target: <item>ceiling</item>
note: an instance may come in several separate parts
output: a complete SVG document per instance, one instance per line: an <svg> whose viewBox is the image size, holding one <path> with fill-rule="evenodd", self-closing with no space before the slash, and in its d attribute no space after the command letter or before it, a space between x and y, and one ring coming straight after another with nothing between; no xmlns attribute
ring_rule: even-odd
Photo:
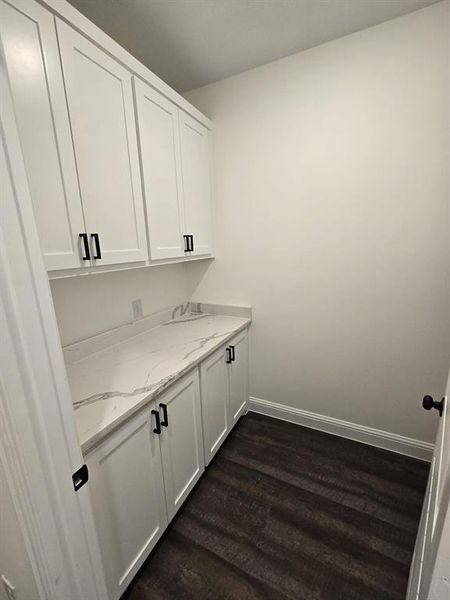
<svg viewBox="0 0 450 600"><path fill-rule="evenodd" d="M260 65L385 21L434 3L437 0L68 0L78 9L172 87L182 93Z"/></svg>

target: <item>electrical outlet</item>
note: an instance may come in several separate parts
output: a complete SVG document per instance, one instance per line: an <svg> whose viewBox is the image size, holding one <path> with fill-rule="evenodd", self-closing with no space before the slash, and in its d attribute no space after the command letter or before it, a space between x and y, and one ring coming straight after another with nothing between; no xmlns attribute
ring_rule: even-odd
<svg viewBox="0 0 450 600"><path fill-rule="evenodd" d="M7 578L3 575L2 574L1 579L1 580L4 586L6 593L7 600L16 600L15 589L16 589Z"/></svg>
<svg viewBox="0 0 450 600"><path fill-rule="evenodd" d="M143 316L142 307L142 303L141 299L137 299L132 301L132 306L133 320L137 320L142 318Z"/></svg>

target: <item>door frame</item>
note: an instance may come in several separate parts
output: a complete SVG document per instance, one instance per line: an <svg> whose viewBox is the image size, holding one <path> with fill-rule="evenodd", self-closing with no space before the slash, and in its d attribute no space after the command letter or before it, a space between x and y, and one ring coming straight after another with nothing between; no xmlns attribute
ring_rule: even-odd
<svg viewBox="0 0 450 600"><path fill-rule="evenodd" d="M446 588L445 593L449 590L450 567L449 554L450 545L448 539L450 524L450 441L449 437L450 425L449 395L450 383L450 373L445 394L442 400L444 404L436 445L440 455L432 457L436 472L434 474L435 480L434 485L435 489L430 491L430 504L435 505L430 507L426 525L430 539L425 536L425 542L423 562L421 566L418 584L418 600L436 599L441 597L440 593Z"/></svg>
<svg viewBox="0 0 450 600"><path fill-rule="evenodd" d="M440 594L446 586L445 594L450 588L450 564L449 559L450 545L447 540L450 528L450 413L448 406L450 385L450 373L445 395L442 400L443 404L441 411L433 456L430 469L414 551L411 563L406 600L433 600L441 597Z"/></svg>
<svg viewBox="0 0 450 600"><path fill-rule="evenodd" d="M14 112L3 50L0 44L0 113L2 190L0 212L0 319L2 333L0 383L0 456L6 475L6 483L10 490L41 599L108 600L97 539L95 532L88 486L75 493L71 475L84 463L77 437L70 394L49 283L41 253Z"/></svg>

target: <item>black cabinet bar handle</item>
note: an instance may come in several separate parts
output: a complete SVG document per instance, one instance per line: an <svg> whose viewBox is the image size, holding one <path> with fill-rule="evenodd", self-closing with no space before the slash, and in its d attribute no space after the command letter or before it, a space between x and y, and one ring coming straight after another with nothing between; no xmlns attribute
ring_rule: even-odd
<svg viewBox="0 0 450 600"><path fill-rule="evenodd" d="M97 233L91 233L91 237L93 238L95 246L95 255L92 257L95 259L100 259L102 258L100 244L99 238L99 234Z"/></svg>
<svg viewBox="0 0 450 600"><path fill-rule="evenodd" d="M184 235L183 237L185 241L185 247L184 252L190 252L194 251L194 246L193 235L189 234L188 235Z"/></svg>
<svg viewBox="0 0 450 600"><path fill-rule="evenodd" d="M155 410L152 410L151 413L152 414L155 416L156 425L154 429L153 428L153 432L159 435L160 433L161 435L161 427L159 411Z"/></svg>
<svg viewBox="0 0 450 600"><path fill-rule="evenodd" d="M231 349L232 348L228 347L226 349L226 362L227 364L231 364L232 362L232 358Z"/></svg>
<svg viewBox="0 0 450 600"><path fill-rule="evenodd" d="M159 406L162 409L163 413L163 420L159 423L163 426L167 428L169 423L168 419L168 415L167 406L165 403L160 403Z"/></svg>
<svg viewBox="0 0 450 600"><path fill-rule="evenodd" d="M230 347L229 347L231 351L231 361L235 362L235 347L234 345L230 345Z"/></svg>
<svg viewBox="0 0 450 600"><path fill-rule="evenodd" d="M81 257L84 261L91 260L90 251L88 240L88 237L86 233L81 233L80 232L79 237L82 241L84 249L84 256Z"/></svg>

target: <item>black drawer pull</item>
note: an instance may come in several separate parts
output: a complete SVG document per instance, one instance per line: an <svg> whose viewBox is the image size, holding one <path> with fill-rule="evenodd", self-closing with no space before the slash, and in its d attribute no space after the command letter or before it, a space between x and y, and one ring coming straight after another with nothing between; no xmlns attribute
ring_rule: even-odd
<svg viewBox="0 0 450 600"><path fill-rule="evenodd" d="M88 237L86 233L81 233L80 232L79 237L82 241L84 249L84 256L81 257L84 261L91 260L90 251L88 240Z"/></svg>
<svg viewBox="0 0 450 600"><path fill-rule="evenodd" d="M95 259L100 259L102 258L100 244L99 238L99 234L97 233L92 233L91 236L93 238L95 247L95 255L92 257Z"/></svg>
<svg viewBox="0 0 450 600"><path fill-rule="evenodd" d="M230 347L227 347L226 350L226 362L227 364L231 364L232 362L232 352Z"/></svg>
<svg viewBox="0 0 450 600"><path fill-rule="evenodd" d="M185 241L185 245L184 252L190 252L194 251L194 246L193 235L189 235L191 234L187 235L183 235L183 237Z"/></svg>
<svg viewBox="0 0 450 600"><path fill-rule="evenodd" d="M230 345L230 347L229 347L231 351L231 361L234 362L235 360L235 347L234 345Z"/></svg>
<svg viewBox="0 0 450 600"><path fill-rule="evenodd" d="M162 426L167 427L168 427L169 422L168 420L168 416L167 405L163 403L160 403L159 406L162 409L163 413L163 419L160 423Z"/></svg>
<svg viewBox="0 0 450 600"><path fill-rule="evenodd" d="M159 435L160 433L161 435L161 427L159 411L155 410L153 410L152 409L151 414L155 416L156 425L154 429L153 428L153 432Z"/></svg>

